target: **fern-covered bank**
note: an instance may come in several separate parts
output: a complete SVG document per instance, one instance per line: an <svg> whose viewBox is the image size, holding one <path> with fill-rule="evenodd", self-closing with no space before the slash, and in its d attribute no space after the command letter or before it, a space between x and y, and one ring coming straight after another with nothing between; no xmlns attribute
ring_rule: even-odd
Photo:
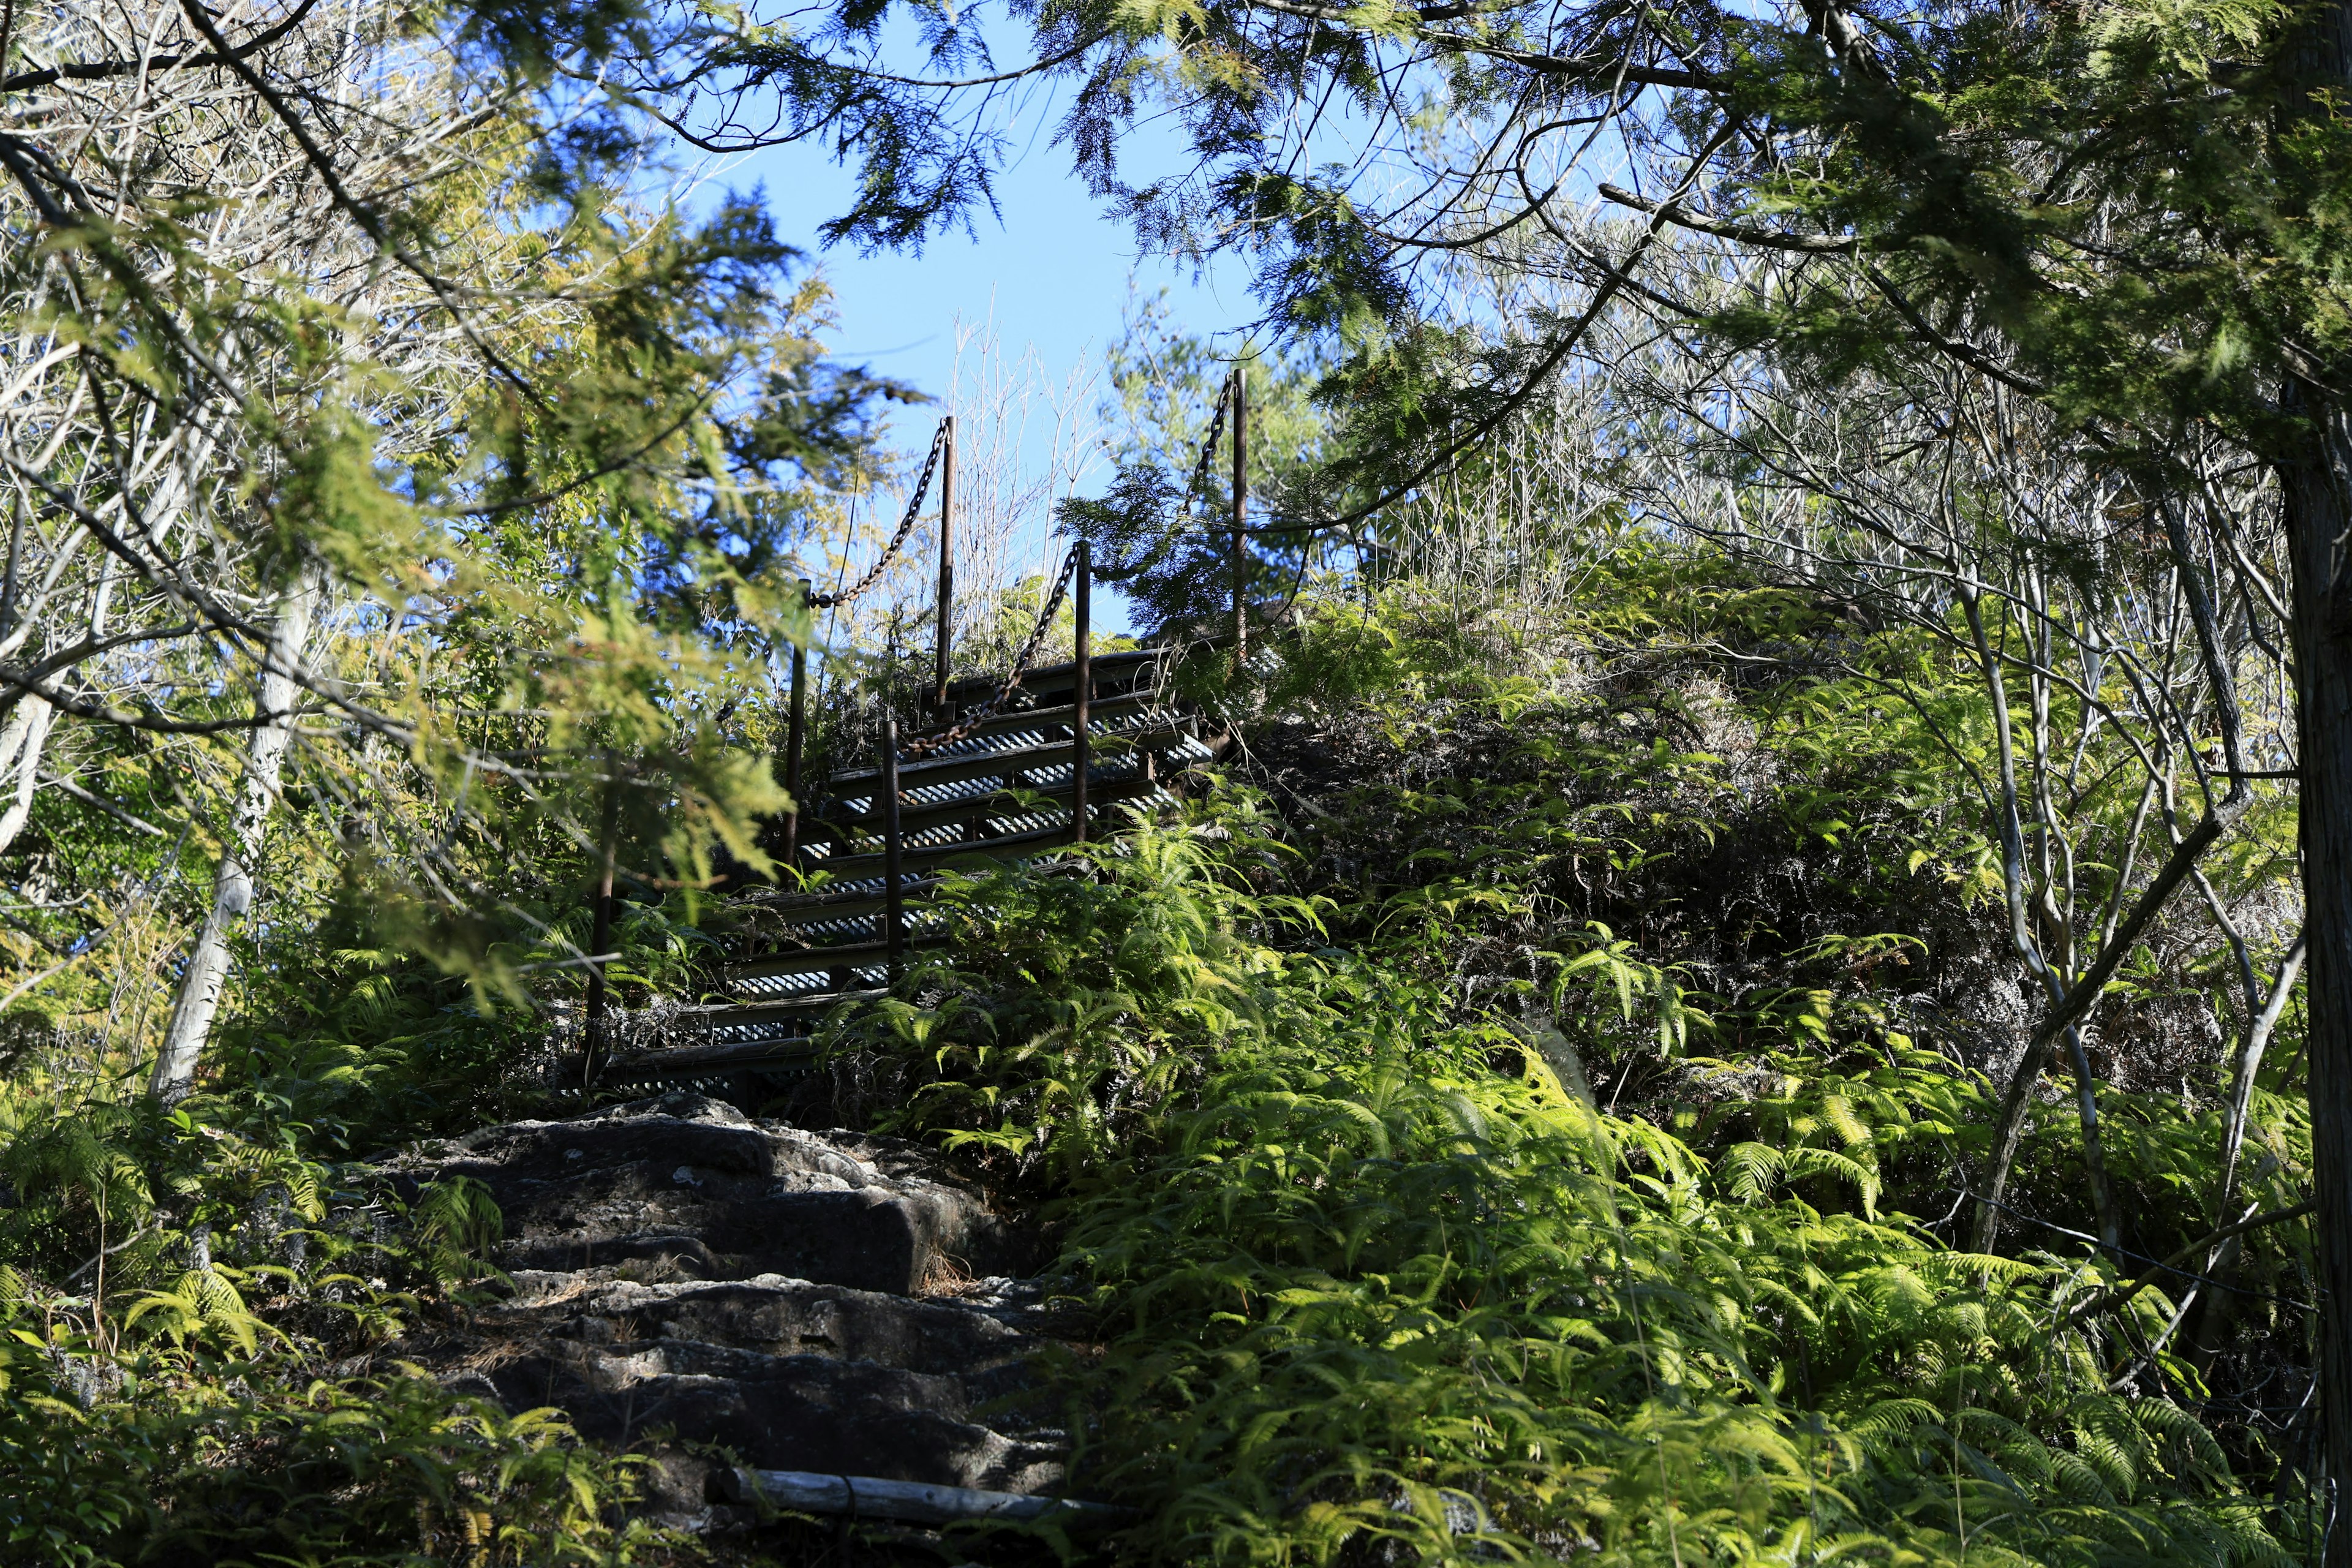
<svg viewBox="0 0 2352 1568"><path fill-rule="evenodd" d="M1970 779L1995 739L1981 689L1940 648L1682 551L1627 545L1565 606L1456 612L1411 587L1303 605L1272 677L1214 696L1244 716L1245 753L1187 810L1077 855L951 883L956 947L827 1036L834 1115L941 1146L1004 1207L1054 1226L1060 1287L1091 1308L1093 1334L1056 1365L1076 1447L1072 1489L1139 1510L1107 1542L976 1538L950 1549L978 1561L1352 1564L1421 1562L2237 1563L2304 1559L2311 1549L2307 1239L2299 1220L2267 1225L2129 1294L2116 1288L2210 1232L2229 1082L2230 974L2200 905L2169 909L2108 992L2089 1051L2102 1170L2129 1225L2104 1249L2074 1087L2038 1100L1991 1252L1971 1249L1969 1200L2032 1003L2008 947L1998 854ZM422 966L385 958L346 908L326 931L275 938L269 1027L249 1011L205 1093L164 1112L91 1068L20 1072L5 1100L0 1515L13 1560L91 1563L835 1561L824 1531L691 1541L630 1521L634 1461L401 1372L383 1346L481 1293L499 1215L464 1185L404 1187L357 1156L412 1135L572 1107L542 1077L560 979L489 1016ZM2308 1162L2290 1010L2253 1095L2234 1201L2292 1210ZM698 934L679 902L626 922L631 1002L688 988ZM2213 891L2256 937L2289 825L2255 814Z"/></svg>
<svg viewBox="0 0 2352 1568"><path fill-rule="evenodd" d="M1459 618L1411 595L1311 611L1246 765L1193 814L1066 866L974 880L957 889L961 956L909 981L897 1004L840 1032L840 1070L886 1125L946 1140L1005 1192L1042 1203L1067 1229L1066 1266L1101 1311L1100 1357L1074 1366L1086 1486L1149 1510L1120 1554L1140 1562L1423 1561L2213 1563L2279 1560L2305 1549L2307 1266L2295 1224L2250 1236L2201 1318L2177 1272L2119 1301L2110 1289L2204 1231L2227 1065L2199 1052L2195 1011L2212 1005L2211 928L2171 919L2114 991L2101 1062L2105 1166L2133 1219L2120 1254L2092 1245L2080 1120L2056 1092L2038 1108L1996 1255L1967 1250L1964 1212L2023 1015L1982 816L1967 800L1970 693L1927 648L1673 552L1622 559L1570 616ZM2255 1194L2291 1207L2307 1145L2297 1103L2260 1094ZM2232 900L2257 902L2279 867L2249 851Z"/></svg>

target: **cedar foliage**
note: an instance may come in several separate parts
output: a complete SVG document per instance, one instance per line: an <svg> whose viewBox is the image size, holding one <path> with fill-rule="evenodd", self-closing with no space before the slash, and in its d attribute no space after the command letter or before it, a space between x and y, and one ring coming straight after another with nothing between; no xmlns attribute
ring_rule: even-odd
<svg viewBox="0 0 2352 1568"><path fill-rule="evenodd" d="M1255 756L1190 812L1055 864L959 880L957 956L909 976L888 1005L835 1023L841 1105L864 1122L936 1140L1007 1201L1056 1223L1098 1341L1061 1367L1080 1486L1134 1506L1117 1560L2262 1563L2315 1556L2314 1267L2306 1229L2274 1224L2121 1292L2142 1265L2213 1230L2217 1194L2293 1209L2312 1172L2305 1018L2293 999L2252 1090L2240 1166L2217 1043L2242 1031L2231 960L2185 899L2097 999L2101 1143L2061 1093L2035 1100L2001 1251L1961 1249L1971 1179L2035 1003L2000 943L2000 845L1970 795L1988 754L2013 738L1956 662L1951 604L1916 593L1900 625L1677 530L1673 495L1614 496L1563 531L1606 544L1571 603L1446 601L1375 536L1270 536L1244 586L1297 609L1264 687L1201 674ZM387 1185L364 1156L388 1142L578 1103L551 1083L589 936L581 892L606 820L628 897L609 975L630 1004L691 993L722 847L755 874L757 816L782 804L760 754L775 727L771 668L807 635L801 553L906 390L828 364L821 291L747 200L697 219L634 200L662 135L638 111L688 105L720 145L831 123L870 160L836 234L889 243L986 198L990 139L933 89L873 74L882 12L853 5L805 37L728 8L488 4L237 26L257 36L231 69L74 70L140 30L131 8L52 6L0 27L10 95L60 89L1 132L13 555L5 1085L0 1085L0 1521L9 1554L92 1563L645 1562L690 1547L626 1520L634 1463L392 1370L351 1370L489 1278L499 1218L477 1189ZM1330 517L1496 433L1580 334L1612 353L1628 318L1601 310L1637 260L1642 307L1725 383L1780 379L1852 416L1874 397L1933 423L1990 388L2084 435L2104 481L2186 495L2202 428L2227 476L2312 434L2280 382L2341 353L2340 124L2294 77L2300 21L2284 7L1925 9L1856 44L1853 18L1808 6L1806 29L1739 12L1195 6L1024 11L1040 49L1083 83L1070 128L1091 174L1158 84L1183 100L1207 184L1119 193L1181 247L1196 219L1250 253L1297 357L1250 370L1278 456L1255 464L1276 521ZM1664 222L1560 227L1497 169L1381 216L1325 176L1281 173L1286 116L1335 95L1373 117L1479 132L1587 110L1697 202ZM258 628L294 584L328 584L236 988L194 1094L170 1106L134 1090L157 1000L226 859ZM1131 465L1113 503L1068 510L1155 612L1182 620L1215 572L1214 535L1170 531L1177 491ZM2104 769L2130 742L2074 721L2068 900L2132 885L2131 854L2177 826L2135 816ZM2291 793L2270 785L2204 868L2231 901L2291 883ZM1690 412L1655 397L1637 344L1612 361L1606 442L1627 490ZM1120 374L1160 464L1190 450L1210 362L1192 349ZM1418 247L1549 282L1453 318L1412 274ZM2152 757L2166 791L2208 780L2199 703L2172 704L2189 746ZM989 64L977 23L950 10L924 29L930 65ZM297 218L312 274L248 265ZM2284 617L2241 555L2246 639ZM2193 552L2132 545L2123 598ZM164 7L151 28L190 51L211 13ZM249 156L286 205L220 195ZM1727 480L1765 493L1770 443Z"/></svg>

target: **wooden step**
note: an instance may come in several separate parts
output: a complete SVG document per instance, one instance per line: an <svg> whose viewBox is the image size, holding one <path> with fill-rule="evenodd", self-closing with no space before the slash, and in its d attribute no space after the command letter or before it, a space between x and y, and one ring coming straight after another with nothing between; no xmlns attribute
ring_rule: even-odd
<svg viewBox="0 0 2352 1568"><path fill-rule="evenodd" d="M728 963L721 967L729 981L868 968L889 962L888 943L878 942L787 951ZM950 939L938 935L908 935L902 951L910 954L948 945Z"/></svg>
<svg viewBox="0 0 2352 1568"><path fill-rule="evenodd" d="M922 788L989 777L1008 776L1026 770L1069 764L1072 753L1071 741L1062 741L907 763L898 770L902 796ZM1139 728L1108 731L1091 737L1090 749L1097 761L1113 761L1155 741L1172 740L1186 732L1188 721L1173 716ZM878 788L878 770L869 769L836 775L827 783L826 791L835 800L869 798ZM864 816L847 817L824 813L827 821L862 820Z"/></svg>
<svg viewBox="0 0 2352 1568"><path fill-rule="evenodd" d="M900 856L902 871L928 869L946 866L961 858L1021 858L1073 843L1073 827L1066 824L1046 829L929 847L905 849ZM824 869L849 879L879 876L883 869L884 855L877 853L830 856L815 863Z"/></svg>
<svg viewBox="0 0 2352 1568"><path fill-rule="evenodd" d="M851 889L838 893L810 896L788 901L761 900L752 905L763 918L791 926L803 926L861 919L883 912L887 905L887 893L881 889ZM927 879L902 884L902 900L912 904L927 898L942 884L936 879Z"/></svg>
<svg viewBox="0 0 2352 1568"><path fill-rule="evenodd" d="M1166 657L1162 650L1150 648L1095 654L1089 662L1098 690L1105 685L1120 686L1151 675L1158 661ZM961 706L987 700L1002 689L1003 676L1000 673L961 678L950 683L948 694L950 705ZM1041 694L1057 688L1066 689L1075 685L1076 663L1066 661L1032 668L1024 678L1021 689Z"/></svg>
<svg viewBox="0 0 2352 1568"><path fill-rule="evenodd" d="M1066 736L1075 719L1075 704L1066 702L1054 706L1027 709L999 715L978 722L966 741L1028 731L1045 730ZM1145 691L1120 697L1097 699L1089 704L1089 731L1108 728L1108 721L1149 711L1156 700L1155 693ZM910 742L923 738L919 733L907 738ZM942 724L929 733L947 728Z"/></svg>
<svg viewBox="0 0 2352 1568"><path fill-rule="evenodd" d="M672 1016L683 1029L727 1027L821 1015L836 1005L874 1000L887 994L887 988L865 988L812 993L752 1001L704 1004L679 1008Z"/></svg>
<svg viewBox="0 0 2352 1568"><path fill-rule="evenodd" d="M1036 806L1023 805L1011 791L1002 789L937 803L900 805L901 834L910 836L936 826L979 818L1036 815ZM1152 793L1158 786L1156 781L1135 772L1113 773L1099 764L1089 768L1089 808ZM879 833L881 815L870 810L841 820L803 818L804 828L821 830L838 842L846 842L846 829L862 826L870 834ZM1066 810L1074 793L1073 781L1066 779L1056 784L1036 787L1027 792L1047 805ZM1115 764L1124 764L1129 759L1113 759Z"/></svg>
<svg viewBox="0 0 2352 1568"><path fill-rule="evenodd" d="M599 1076L602 1082L622 1084L706 1076L770 1068L803 1068L814 1065L818 1050L813 1039L803 1037L795 1039L684 1047L635 1053L612 1060Z"/></svg>

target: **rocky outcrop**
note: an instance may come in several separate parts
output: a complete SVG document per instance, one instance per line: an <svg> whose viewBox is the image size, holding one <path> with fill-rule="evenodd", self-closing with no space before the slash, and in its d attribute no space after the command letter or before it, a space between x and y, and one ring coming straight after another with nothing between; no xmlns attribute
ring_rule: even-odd
<svg viewBox="0 0 2352 1568"><path fill-rule="evenodd" d="M469 1176L487 1185L505 1216L502 1259L516 1286L511 1297L395 1352L514 1409L556 1405L593 1440L661 1448L665 1512L700 1510L703 1464L685 1456L721 1445L742 1465L1033 1493L1059 1479L1062 1441L1037 1372L1038 1351L1067 1321L1052 1310L1041 1289L1014 1278L1031 1265L1021 1234L913 1145L844 1132L814 1133L749 1118L724 1102L679 1091L572 1120L502 1125L404 1156L400 1171L417 1180Z"/></svg>

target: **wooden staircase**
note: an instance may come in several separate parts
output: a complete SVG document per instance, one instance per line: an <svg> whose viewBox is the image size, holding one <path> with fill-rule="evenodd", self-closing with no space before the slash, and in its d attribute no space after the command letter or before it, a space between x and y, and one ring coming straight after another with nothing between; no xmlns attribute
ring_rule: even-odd
<svg viewBox="0 0 2352 1568"><path fill-rule="evenodd" d="M810 892L756 891L737 900L742 928L757 933L746 950L715 969L709 998L667 1019L659 1047L614 1058L598 1077L608 1089L688 1086L744 1104L813 1065L815 1026L832 1009L884 996L894 971L946 942L929 901L944 868L1022 858L1067 847L1081 836L1073 807L1080 756L1085 756L1087 837L1103 837L1133 805L1174 802L1188 770L1218 752L1202 717L1170 697L1171 650L1145 649L1028 670L1017 694L1031 705L981 719L961 738L898 767L895 814L883 764L835 773L814 788L800 820L799 867L823 878ZM975 677L949 685L946 712L960 712L997 694L994 679ZM1083 746L1076 720L1081 670L1089 687ZM887 868L897 862L897 898Z"/></svg>

